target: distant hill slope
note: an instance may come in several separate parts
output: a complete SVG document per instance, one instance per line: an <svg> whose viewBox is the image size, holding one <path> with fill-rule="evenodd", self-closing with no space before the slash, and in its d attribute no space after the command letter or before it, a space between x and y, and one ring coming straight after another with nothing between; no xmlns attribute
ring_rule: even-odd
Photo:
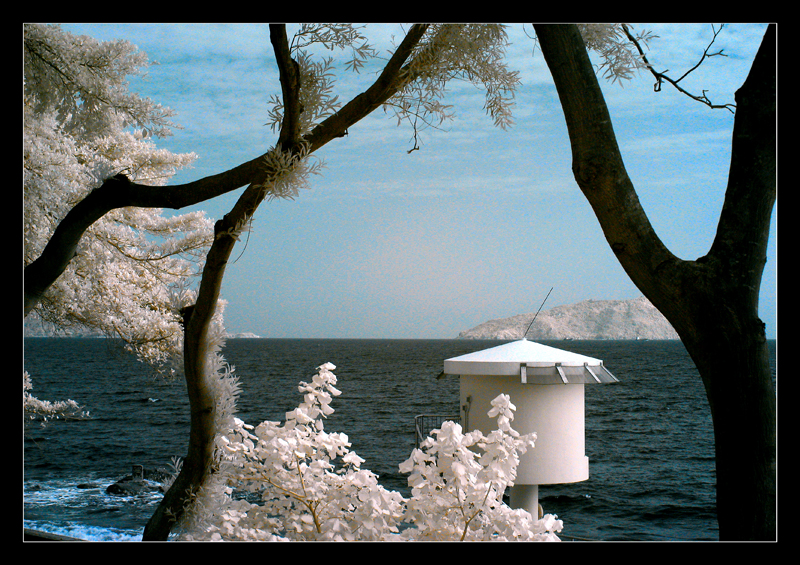
<svg viewBox="0 0 800 565"><path fill-rule="evenodd" d="M644 296L629 300L587 300L573 304L560 306L540 312L527 334L527 339L552 340L568 339L585 340L626 340L643 339L664 340L679 339L678 335L666 319ZM533 318L535 313L527 313L501 319L487 321L459 334L458 339L520 339Z"/></svg>

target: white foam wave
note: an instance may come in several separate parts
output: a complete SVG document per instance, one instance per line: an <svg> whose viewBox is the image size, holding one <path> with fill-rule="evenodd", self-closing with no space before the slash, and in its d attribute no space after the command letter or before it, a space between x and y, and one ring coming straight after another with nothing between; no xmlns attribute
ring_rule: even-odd
<svg viewBox="0 0 800 565"><path fill-rule="evenodd" d="M24 520L24 527L32 530L75 538L88 541L141 541L142 537L142 532L112 528L105 528L81 524L68 523L64 524L57 524L40 521Z"/></svg>

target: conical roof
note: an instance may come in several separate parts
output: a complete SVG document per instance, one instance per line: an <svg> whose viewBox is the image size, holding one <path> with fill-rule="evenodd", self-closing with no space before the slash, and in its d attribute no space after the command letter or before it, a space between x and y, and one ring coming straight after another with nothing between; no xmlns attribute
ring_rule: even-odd
<svg viewBox="0 0 800 565"><path fill-rule="evenodd" d="M605 367L601 360L533 342L524 338L487 349L444 360L444 373L454 375L470 375L499 376L520 375L524 382L535 384L559 384L602 383L619 382Z"/></svg>

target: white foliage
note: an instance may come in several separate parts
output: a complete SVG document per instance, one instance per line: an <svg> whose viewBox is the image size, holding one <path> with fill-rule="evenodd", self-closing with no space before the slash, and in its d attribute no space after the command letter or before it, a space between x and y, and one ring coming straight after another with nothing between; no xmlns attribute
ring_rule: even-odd
<svg viewBox="0 0 800 565"><path fill-rule="evenodd" d="M345 62L345 69L359 71L369 59L376 56L376 52L371 46L366 38L361 32L362 27L346 23L306 23L300 25L300 28L293 38L291 47L293 52L300 52L319 44L329 51L342 50L349 50L352 57Z"/></svg>
<svg viewBox="0 0 800 565"><path fill-rule="evenodd" d="M636 48L628 39L621 23L611 24L577 24L583 39L588 49L597 53L603 59L598 69L603 73L603 77L614 82L619 81L630 80L636 71L647 68L647 66ZM637 39L641 44L646 45L647 40L657 37L646 31L638 34Z"/></svg>
<svg viewBox="0 0 800 565"><path fill-rule="evenodd" d="M310 189L309 177L313 174L320 174L323 163L316 159L312 161L307 154L307 145L302 145L300 152L293 155L276 148L271 149L263 158L264 167L268 172L268 176L263 185L266 196L270 200L276 198L293 199L299 195L299 189Z"/></svg>
<svg viewBox="0 0 800 565"><path fill-rule="evenodd" d="M55 110L57 119L68 133L80 138L87 135L102 136L129 126L143 129L147 134L162 137L170 134L170 128L176 126L167 120L174 112L150 100L128 92L126 77L140 74L148 64L146 56L130 43L122 40L101 42L87 36L77 36L63 32L59 26L32 24L25 24L24 29L24 90L26 95L33 97L34 111Z"/></svg>
<svg viewBox="0 0 800 565"><path fill-rule="evenodd" d="M447 83L453 80L465 80L485 90L485 109L496 125L504 129L513 124L511 115L515 91L520 83L518 72L509 70L503 60L505 49L508 44L505 26L498 24L435 24L430 27L413 54L409 74L411 78L405 87L387 102L385 108L394 112L398 122L408 120L417 123L414 118L420 119L423 123L436 125L453 118L452 106L441 103Z"/></svg>
<svg viewBox="0 0 800 565"><path fill-rule="evenodd" d="M63 32L58 26L24 25L23 164L23 205L24 265L36 259L67 212L105 179L121 172L140 184L163 185L180 168L190 165L197 156L193 154L174 154L157 147L152 139L169 135L171 110L127 91L127 75L141 74L148 61L133 45L123 41L104 42ZM65 331L78 328L122 338L141 358L158 366L180 354L182 334L176 307L176 288L184 302L193 298L185 288L187 278L197 273L213 233L213 225L201 212L165 217L160 209L125 208L110 212L87 229L66 272L52 285L35 311L35 316Z"/></svg>
<svg viewBox="0 0 800 565"><path fill-rule="evenodd" d="M356 71L362 68L367 60L375 56L375 53L357 27L350 24L302 24L298 32L294 35L290 49L291 55L298 65L300 86L299 99L302 109L299 118L299 131L301 136L309 132L319 123L337 111L341 105L337 96L332 94L335 80L333 57L326 57L318 61L314 59L312 49L318 45L329 51L346 50L351 51L351 58L345 62L345 69ZM270 100L269 118L268 123L273 131L279 131L283 115L283 102L277 95L271 95Z"/></svg>
<svg viewBox="0 0 800 565"><path fill-rule="evenodd" d="M525 510L511 509L501 501L504 490L513 483L520 454L533 445L535 434L521 436L511 428L514 407L506 395L495 399L490 415L498 418L498 429L485 437L479 431L463 434L459 425L448 421L400 466L400 471L408 474L413 496L409 500L380 486L377 475L361 467L365 461L352 451L347 434L325 431L324 420L333 412L332 399L340 394L333 364L325 363L309 382L299 383L304 402L287 414L284 422L265 421L254 427L234 417L232 426L220 429L217 444L219 459L215 473L193 501L180 528L179 539L190 540L516 540L552 541L564 524L551 514L537 521Z"/></svg>
<svg viewBox="0 0 800 565"><path fill-rule="evenodd" d="M522 509L512 509L502 502L502 497L507 488L513 486L520 455L535 445L536 433L521 435L511 427L515 407L508 396L501 394L492 401L488 416L497 418L498 429L485 436L479 430L464 434L460 425L453 422L444 422L440 429L432 432L435 438L427 438L400 467L401 472L409 473L409 484L412 488L412 496L407 503L406 520L414 524L414 528L403 532L403 537L408 539L434 541L453 540L505 540L558 541L556 534L564 525L550 514L538 520Z"/></svg>
<svg viewBox="0 0 800 565"><path fill-rule="evenodd" d="M504 26L496 24L436 24L431 26L412 55L408 81L402 90L385 103L384 109L394 112L399 124L405 121L413 122L415 130L424 124L437 125L453 117L452 106L442 103L446 85L452 80L465 80L485 89L485 109L498 127L505 128L512 124L511 112L515 90L519 83L518 73L507 68L503 59L507 38ZM360 29L350 24L303 24L292 40L292 54L300 69L300 100L303 110L300 116L300 134L304 134L340 108L339 98L332 93L335 79L333 58L313 59L313 48L318 45L329 51L349 50L351 55L344 65L346 69L357 71L377 55ZM280 128L283 112L283 103L277 95L270 98L269 124L275 132Z"/></svg>
<svg viewBox="0 0 800 565"><path fill-rule="evenodd" d="M25 419L30 420L36 420L40 421L43 427L49 420L68 419L85 419L90 417L89 412L84 410L73 400L57 401L53 402L40 400L32 395L31 391L33 387L32 382L28 373L24 370L23 375L23 411Z"/></svg>

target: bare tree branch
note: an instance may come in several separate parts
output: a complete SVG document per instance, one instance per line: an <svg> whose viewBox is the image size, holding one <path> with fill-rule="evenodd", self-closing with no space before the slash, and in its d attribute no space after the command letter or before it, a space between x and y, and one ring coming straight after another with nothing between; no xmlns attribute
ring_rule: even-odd
<svg viewBox="0 0 800 565"><path fill-rule="evenodd" d="M707 91L703 89L702 94L698 95L690 93L679 85L681 81L694 71L708 58L716 56L726 56L722 49L713 53L709 53L711 47L724 26L724 24L717 29L712 25L713 36L709 44L704 51L700 59L696 64L677 79L673 79L665 74L669 71L657 72L647 58L638 40L630 31L629 27L625 23L621 26L629 40L635 45L647 67L656 79L654 86L654 91L660 93L662 82L666 81L672 85L680 92L695 100L707 105L713 109L726 109L733 113L736 106L730 103L726 104L713 104L707 95Z"/></svg>
<svg viewBox="0 0 800 565"><path fill-rule="evenodd" d="M299 99L300 81L298 63L291 58L285 24L270 24L270 37L278 64L284 109L283 120L277 145L282 149L287 149L298 142L299 132L299 117L303 110Z"/></svg>

